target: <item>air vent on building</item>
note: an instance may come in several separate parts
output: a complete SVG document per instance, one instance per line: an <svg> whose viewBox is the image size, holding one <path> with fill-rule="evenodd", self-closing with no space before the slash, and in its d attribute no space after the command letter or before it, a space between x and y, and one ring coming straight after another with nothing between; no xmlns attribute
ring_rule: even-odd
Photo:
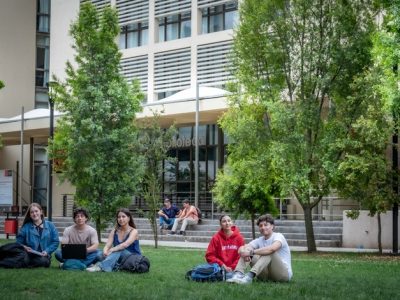
<svg viewBox="0 0 400 300"><path fill-rule="evenodd" d="M191 0L179 0L181 1L173 0L156 0L155 5L155 16L157 17L161 17L173 14L177 14L191 10Z"/></svg>
<svg viewBox="0 0 400 300"><path fill-rule="evenodd" d="M226 41L210 44L199 45L197 52L197 76L199 84L203 85L212 86L218 86L223 84L232 79L232 72L231 74L232 63L230 62L229 55L232 48L232 41Z"/></svg>
<svg viewBox="0 0 400 300"><path fill-rule="evenodd" d="M130 23L136 22L143 21L148 19L149 11L149 1L141 0L116 0L116 7L118 12L119 22L120 25L124 25Z"/></svg>
<svg viewBox="0 0 400 300"><path fill-rule="evenodd" d="M182 48L182 49L171 51L156 53L155 56L155 92L159 92L172 91L184 89L190 87L191 69L191 53L190 48Z"/></svg>
<svg viewBox="0 0 400 300"><path fill-rule="evenodd" d="M110 0L80 0L80 4L82 4L86 2L90 2L99 10L103 9L106 5L110 5Z"/></svg>
<svg viewBox="0 0 400 300"><path fill-rule="evenodd" d="M147 54L142 56L132 57L121 59L120 66L120 73L125 77L128 82L130 82L134 79L139 79L142 92L147 93L148 77L148 58Z"/></svg>
<svg viewBox="0 0 400 300"><path fill-rule="evenodd" d="M231 1L233 0L198 0L198 8L204 8L208 7L221 5L227 3L231 3L238 2L237 0Z"/></svg>

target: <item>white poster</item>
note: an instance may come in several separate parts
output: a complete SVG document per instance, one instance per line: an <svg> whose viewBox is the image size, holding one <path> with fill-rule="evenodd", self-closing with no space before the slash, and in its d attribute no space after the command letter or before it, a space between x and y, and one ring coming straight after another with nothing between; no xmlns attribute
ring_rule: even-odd
<svg viewBox="0 0 400 300"><path fill-rule="evenodd" d="M13 203L13 175L12 170L0 170L0 205L7 205L11 206Z"/></svg>

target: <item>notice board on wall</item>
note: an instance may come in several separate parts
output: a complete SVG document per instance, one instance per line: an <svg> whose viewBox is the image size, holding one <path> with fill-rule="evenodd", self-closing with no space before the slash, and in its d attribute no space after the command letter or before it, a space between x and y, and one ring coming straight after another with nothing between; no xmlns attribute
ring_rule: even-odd
<svg viewBox="0 0 400 300"><path fill-rule="evenodd" d="M13 202L13 174L12 170L5 169L7 170L0 170L0 205L7 205L12 206Z"/></svg>

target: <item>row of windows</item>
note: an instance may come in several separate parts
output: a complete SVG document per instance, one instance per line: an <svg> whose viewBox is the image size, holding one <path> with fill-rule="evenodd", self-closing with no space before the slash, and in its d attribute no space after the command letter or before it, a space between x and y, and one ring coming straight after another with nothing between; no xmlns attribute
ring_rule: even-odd
<svg viewBox="0 0 400 300"><path fill-rule="evenodd" d="M203 34L233 29L237 23L238 19L238 12L237 3L231 3L202 9L202 32ZM191 36L191 12L168 16L158 19L158 41L161 42L184 38ZM130 24L122 27L119 42L121 49L125 49L147 45L148 41L148 22L139 22L141 23Z"/></svg>

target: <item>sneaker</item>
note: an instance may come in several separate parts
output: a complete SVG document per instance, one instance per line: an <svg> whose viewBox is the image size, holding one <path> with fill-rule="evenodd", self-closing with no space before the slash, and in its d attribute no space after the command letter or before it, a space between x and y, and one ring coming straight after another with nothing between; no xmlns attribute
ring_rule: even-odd
<svg viewBox="0 0 400 300"><path fill-rule="evenodd" d="M179 235L185 236L186 235L185 231L181 231L180 230Z"/></svg>
<svg viewBox="0 0 400 300"><path fill-rule="evenodd" d="M102 270L99 264L95 264L94 266L86 268L87 271L90 272L98 272L102 271Z"/></svg>
<svg viewBox="0 0 400 300"><path fill-rule="evenodd" d="M59 268L62 269L64 263L59 263Z"/></svg>
<svg viewBox="0 0 400 300"><path fill-rule="evenodd" d="M169 232L171 233L168 233L169 236L174 235L177 233L173 231Z"/></svg>
<svg viewBox="0 0 400 300"><path fill-rule="evenodd" d="M239 283L237 282L245 276L245 275L239 272L234 272L233 276L230 278L226 280L226 282L233 283Z"/></svg>
<svg viewBox="0 0 400 300"><path fill-rule="evenodd" d="M164 224L163 227L163 229L168 230L169 228L167 227L170 227L166 224Z"/></svg>
<svg viewBox="0 0 400 300"><path fill-rule="evenodd" d="M249 277L249 274L247 274L241 278L239 278L236 282L236 283L241 284L251 284L253 279L250 275Z"/></svg>

